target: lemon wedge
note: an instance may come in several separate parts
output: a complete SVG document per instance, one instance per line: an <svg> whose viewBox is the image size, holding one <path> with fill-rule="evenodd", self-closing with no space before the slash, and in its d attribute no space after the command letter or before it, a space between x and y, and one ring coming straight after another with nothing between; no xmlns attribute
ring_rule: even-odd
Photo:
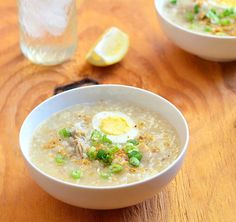
<svg viewBox="0 0 236 222"><path fill-rule="evenodd" d="M90 50L86 56L86 60L91 64L97 66L106 66L111 65L117 63L123 59L128 50L129 46L129 39L128 35L119 29L115 27L112 27L105 31L105 32L99 39L94 47Z"/></svg>

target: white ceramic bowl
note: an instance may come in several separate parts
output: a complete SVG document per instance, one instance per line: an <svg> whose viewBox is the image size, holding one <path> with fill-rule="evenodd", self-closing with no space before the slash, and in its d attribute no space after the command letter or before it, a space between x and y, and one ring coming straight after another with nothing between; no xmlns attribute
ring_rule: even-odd
<svg viewBox="0 0 236 222"><path fill-rule="evenodd" d="M205 59L213 61L223 62L236 60L236 37L228 36L216 36L192 31L176 24L169 19L164 12L164 4L169 0L155 0L155 5L159 19L161 25L165 33L170 40L178 46L184 50Z"/></svg>
<svg viewBox="0 0 236 222"><path fill-rule="evenodd" d="M74 89L52 97L48 99L39 105L28 115L23 124L20 131L20 146L27 166L33 179L47 192L58 199L69 204L85 208L100 209L111 209L124 207L133 205L151 197L158 192L172 180L180 168L187 149L189 138L189 130L185 119L179 110L173 105L162 97L148 91L132 87L120 85L99 85L95 86L90 86ZM36 167L31 161L29 155L30 143L32 134L39 124L48 118L54 113L71 106L82 103L89 102L95 102L101 100L125 101L143 107L150 110L157 111L173 125L174 125L179 135L181 143L181 152L177 159L163 171L150 178L134 183L115 186L103 187L83 186L62 181L48 175Z"/></svg>

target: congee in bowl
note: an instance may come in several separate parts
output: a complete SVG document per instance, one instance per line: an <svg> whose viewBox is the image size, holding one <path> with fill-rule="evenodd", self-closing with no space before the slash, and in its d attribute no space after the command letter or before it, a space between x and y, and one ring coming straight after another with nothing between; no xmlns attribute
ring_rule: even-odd
<svg viewBox="0 0 236 222"><path fill-rule="evenodd" d="M174 127L158 113L129 103L109 101L108 100L89 103L83 103L72 106L56 113L51 116L38 126L32 136L30 152L30 159L38 168L47 174L61 180L75 184L93 186L112 186L131 183L146 179L162 171L170 165L180 155L180 143L178 135Z"/></svg>
<svg viewBox="0 0 236 222"><path fill-rule="evenodd" d="M30 174L37 184L54 197L66 203L76 206L94 209L112 209L125 207L136 204L155 195L173 179L181 167L187 150L189 139L189 132L187 122L179 110L172 104L160 96L148 91L129 86L105 84L94 86L87 86L71 90L52 97L38 105L26 118L21 128L19 138L21 151Z"/></svg>
<svg viewBox="0 0 236 222"><path fill-rule="evenodd" d="M202 33L219 36L236 36L236 0L166 0L165 9L165 13L168 18L175 23L181 26L190 30Z"/></svg>

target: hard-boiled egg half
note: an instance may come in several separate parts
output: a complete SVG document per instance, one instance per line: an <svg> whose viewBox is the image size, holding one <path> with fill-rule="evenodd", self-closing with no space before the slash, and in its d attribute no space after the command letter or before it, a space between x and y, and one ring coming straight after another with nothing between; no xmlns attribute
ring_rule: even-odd
<svg viewBox="0 0 236 222"><path fill-rule="evenodd" d="M114 143L125 143L127 140L136 138L138 134L138 130L135 128L135 124L133 120L128 116L125 114L121 112L99 112L94 116L92 120L92 124L93 128L107 135L108 138Z"/></svg>

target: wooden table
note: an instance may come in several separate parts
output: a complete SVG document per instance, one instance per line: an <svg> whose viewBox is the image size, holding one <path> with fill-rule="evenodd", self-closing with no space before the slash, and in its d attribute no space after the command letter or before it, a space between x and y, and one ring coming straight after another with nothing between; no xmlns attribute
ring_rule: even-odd
<svg viewBox="0 0 236 222"><path fill-rule="evenodd" d="M124 221L130 222L153 221L165 221L170 222L181 221L232 222L236 221L236 78L236 63L228 63L222 64L205 61L187 53L174 46L164 35L157 20L152 0L84 0L78 1L79 26L79 49L71 61L54 67L45 67L31 64L21 53L19 48L17 14L17 6L14 0L0 1L0 121L0 222L13 221ZM96 79L103 83L115 83L131 85L150 90L164 96L180 108L185 115L189 123L191 134L191 139L188 153L183 167L175 179L160 193L149 200L135 206L124 209L105 211L87 210L70 206L54 199L41 189L30 177L26 169L19 149L18 138L19 129L26 115L38 104L52 95L54 88L59 85L75 81L88 76ZM95 40L109 26L118 26L129 34L131 41L131 46L128 54L121 63L107 68L96 68L87 64L84 58L86 53Z"/></svg>

